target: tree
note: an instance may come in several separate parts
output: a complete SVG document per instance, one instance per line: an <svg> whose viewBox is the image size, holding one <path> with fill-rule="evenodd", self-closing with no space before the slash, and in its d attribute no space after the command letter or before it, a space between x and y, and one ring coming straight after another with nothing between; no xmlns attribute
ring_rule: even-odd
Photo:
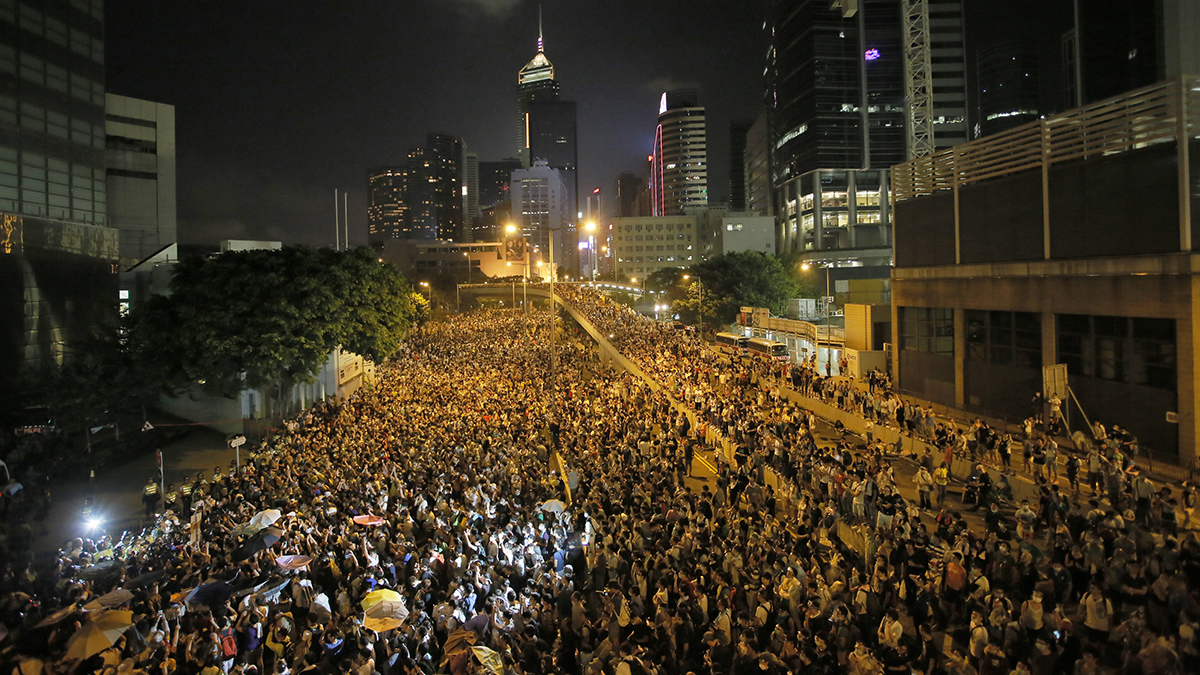
<svg viewBox="0 0 1200 675"><path fill-rule="evenodd" d="M229 396L248 388L266 390L279 404L293 384L311 381L332 350L339 346L379 362L387 359L398 347L414 316L411 288L394 266L379 264L370 248L342 252L304 247L287 247L282 249L229 252L209 258L189 258L176 265L170 296L156 297L134 310L133 337L138 351L165 381L181 387L200 382Z"/></svg>
<svg viewBox="0 0 1200 675"><path fill-rule="evenodd" d="M673 309L685 317L696 316L702 311L704 320L718 325L732 323L742 306L765 307L778 314L783 312L787 299L797 297L799 287L795 279L786 272L778 258L755 252L732 252L700 263L689 270L687 275L695 279L688 287L687 297L674 303Z"/></svg>

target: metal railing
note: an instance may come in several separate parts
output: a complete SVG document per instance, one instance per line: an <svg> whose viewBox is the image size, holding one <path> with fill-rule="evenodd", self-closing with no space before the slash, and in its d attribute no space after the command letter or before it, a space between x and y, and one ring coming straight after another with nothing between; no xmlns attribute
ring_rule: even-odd
<svg viewBox="0 0 1200 675"><path fill-rule="evenodd" d="M897 202L931 194L936 191L1075 160L1121 153L1162 143L1176 142L1182 134L1191 137L1200 133L1200 77L1185 76L1139 89L990 136L896 165L891 171L893 200Z"/></svg>

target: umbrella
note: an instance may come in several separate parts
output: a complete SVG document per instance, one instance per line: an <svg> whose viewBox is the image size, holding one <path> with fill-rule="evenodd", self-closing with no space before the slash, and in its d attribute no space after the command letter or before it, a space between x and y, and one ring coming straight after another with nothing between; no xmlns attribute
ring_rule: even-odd
<svg viewBox="0 0 1200 675"><path fill-rule="evenodd" d="M133 612L125 610L108 610L97 614L93 619L82 626L68 641L65 658L86 659L112 646L124 631L133 624Z"/></svg>
<svg viewBox="0 0 1200 675"><path fill-rule="evenodd" d="M473 646L471 649L473 655L488 673L495 675L503 675L504 670L503 666L503 662L499 654L495 651L487 647L481 646Z"/></svg>
<svg viewBox="0 0 1200 675"><path fill-rule="evenodd" d="M119 571L118 563L112 560L108 560L89 567L83 570L79 574L80 577L86 579L97 579L118 573Z"/></svg>
<svg viewBox="0 0 1200 675"><path fill-rule="evenodd" d="M272 527L265 527L257 534L236 550L232 555L233 561L240 561L245 560L262 551L279 541L283 534L282 530Z"/></svg>
<svg viewBox="0 0 1200 675"><path fill-rule="evenodd" d="M554 499L543 502L539 507L540 510L556 513L561 513L566 509L566 504L560 500Z"/></svg>
<svg viewBox="0 0 1200 675"><path fill-rule="evenodd" d="M35 629L49 626L59 623L70 616L79 611L79 607L73 604L58 610L46 617L42 619L39 623L35 625Z"/></svg>
<svg viewBox="0 0 1200 675"><path fill-rule="evenodd" d="M269 509L260 512L250 519L250 524L255 525L260 525L260 529L273 525L276 522L282 517L281 511L274 509Z"/></svg>
<svg viewBox="0 0 1200 675"><path fill-rule="evenodd" d="M367 594L361 602L361 607L365 610L369 610L373 607L386 602L403 604L403 599L398 592L387 588L375 590Z"/></svg>
<svg viewBox="0 0 1200 675"><path fill-rule="evenodd" d="M232 588L229 584L223 581L218 581L202 584L188 594L185 599L185 604L196 606L219 607L231 596Z"/></svg>
<svg viewBox="0 0 1200 675"><path fill-rule="evenodd" d="M133 593L124 589L117 589L98 597L85 605L83 609L92 610L97 610L105 608L112 608L126 603L133 599Z"/></svg>
<svg viewBox="0 0 1200 675"><path fill-rule="evenodd" d="M476 634L469 630L459 628L448 637L443 647L443 652L445 657L450 657L469 650L477 640Z"/></svg>
<svg viewBox="0 0 1200 675"><path fill-rule="evenodd" d="M363 626L367 629L377 632L382 632L395 629L399 627L403 624L402 620L394 618L377 618L368 616L364 618Z"/></svg>
<svg viewBox="0 0 1200 675"><path fill-rule="evenodd" d="M286 570L297 570L302 569L308 565L312 560L311 556L301 555L284 555L276 558L276 564L280 567Z"/></svg>
<svg viewBox="0 0 1200 675"><path fill-rule="evenodd" d="M278 598L267 600L273 596L278 596L291 582L291 577L280 581L267 581L255 587L255 599L260 602L270 604L277 602Z"/></svg>
<svg viewBox="0 0 1200 675"><path fill-rule="evenodd" d="M149 585L167 576L167 570L157 570L144 573L126 582L125 587L129 589L134 589Z"/></svg>
<svg viewBox="0 0 1200 675"><path fill-rule="evenodd" d="M366 526L376 526L384 523L384 517L373 515L361 515L353 517L353 521L358 524Z"/></svg>

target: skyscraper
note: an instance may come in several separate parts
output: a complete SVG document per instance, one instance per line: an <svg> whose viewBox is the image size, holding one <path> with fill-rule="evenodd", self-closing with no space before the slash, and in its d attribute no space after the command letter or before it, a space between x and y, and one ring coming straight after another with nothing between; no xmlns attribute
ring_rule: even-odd
<svg viewBox="0 0 1200 675"><path fill-rule="evenodd" d="M621 173L618 177L616 183L616 210L615 217L629 217L650 215L638 212L638 196L646 191L646 182L643 177L632 173Z"/></svg>
<svg viewBox="0 0 1200 675"><path fill-rule="evenodd" d="M855 259L857 264L886 268L890 263L888 195L888 167L906 158L903 44L899 0L861 0L853 14L824 0L776 0L770 4L766 29L771 45L768 52L766 101L769 115L768 142L778 228L777 252L810 251L810 258L834 262Z"/></svg>
<svg viewBox="0 0 1200 675"><path fill-rule="evenodd" d="M548 167L558 170L566 188L568 201L566 208L567 220L564 224L564 241L576 241L576 212L578 207L576 103L560 99L560 85L555 76L555 69L545 54L540 9L537 54L518 72L517 99L519 114L519 154L524 168L532 168L538 160L545 161ZM564 247L562 258L555 260L569 270L576 271L575 250L571 247Z"/></svg>
<svg viewBox="0 0 1200 675"><path fill-rule="evenodd" d="M728 204L731 211L738 212L744 211L746 207L746 159L747 135L753 123L752 121L740 120L729 123L730 137L730 170Z"/></svg>
<svg viewBox="0 0 1200 675"><path fill-rule="evenodd" d="M512 172L523 167L520 159L514 158L479 162L479 205L481 210L488 208L502 202L508 202L510 198L510 184Z"/></svg>
<svg viewBox="0 0 1200 675"><path fill-rule="evenodd" d="M465 181L463 143L461 138L446 134L430 133L425 146L411 149L406 167L380 167L369 172L368 235L373 244L388 239L408 239L468 241L464 218L463 186Z"/></svg>
<svg viewBox="0 0 1200 675"><path fill-rule="evenodd" d="M928 0L931 62L934 103L934 143L937 150L970 141L970 125L967 100L966 50L963 8L962 0Z"/></svg>
<svg viewBox="0 0 1200 675"><path fill-rule="evenodd" d="M402 238L407 226L406 184L407 176L407 166L385 166L371 169L368 173L368 242L373 243L381 243L387 239Z"/></svg>
<svg viewBox="0 0 1200 675"><path fill-rule="evenodd" d="M462 188L463 206L463 236L462 240L467 242L474 241L474 227L480 216L479 197L479 163L477 153L466 153L464 157L464 164Z"/></svg>
<svg viewBox="0 0 1200 675"><path fill-rule="evenodd" d="M653 216L682 214L685 208L708 206L707 164L707 141L705 122L705 109L698 104L698 92L691 88L662 93L652 155L650 186Z"/></svg>
<svg viewBox="0 0 1200 675"><path fill-rule="evenodd" d="M129 268L177 241L176 202L175 108L171 105L111 94L106 96L106 165L107 216L110 226L120 231L121 268Z"/></svg>

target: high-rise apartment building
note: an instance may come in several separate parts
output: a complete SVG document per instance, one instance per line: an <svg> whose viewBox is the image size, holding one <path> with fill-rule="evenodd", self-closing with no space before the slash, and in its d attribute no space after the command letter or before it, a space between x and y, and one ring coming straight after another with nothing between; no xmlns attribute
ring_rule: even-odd
<svg viewBox="0 0 1200 675"><path fill-rule="evenodd" d="M106 162L107 214L110 227L120 230L120 255L122 268L127 269L177 241L176 191L175 108L171 105L110 94L106 98Z"/></svg>
<svg viewBox="0 0 1200 675"><path fill-rule="evenodd" d="M978 109L977 122L980 136L996 133L1039 119L1046 110L1042 103L1038 47L1035 40L1020 36L992 41L979 47L975 54Z"/></svg>
<svg viewBox="0 0 1200 675"><path fill-rule="evenodd" d="M653 216L682 214L685 208L708 206L707 140L704 108L698 104L698 92L692 88L662 93L658 121L652 152L650 185Z"/></svg>

